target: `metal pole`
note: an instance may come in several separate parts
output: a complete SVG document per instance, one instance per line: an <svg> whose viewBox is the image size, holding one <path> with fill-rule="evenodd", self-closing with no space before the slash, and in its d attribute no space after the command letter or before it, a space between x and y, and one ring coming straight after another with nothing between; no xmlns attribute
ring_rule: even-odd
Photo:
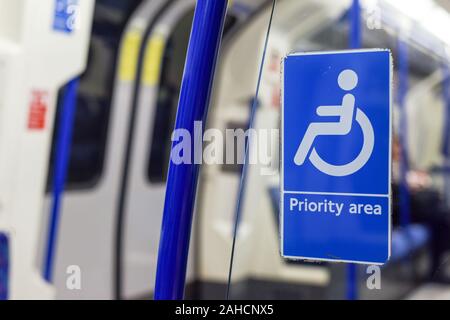
<svg viewBox="0 0 450 320"><path fill-rule="evenodd" d="M443 141L442 152L444 156L444 165L446 172L450 162L450 69L447 61L444 61L442 69L443 76L442 91L442 96L444 103L444 120L443 137ZM450 204L449 196L450 192L450 183L448 174L445 174L444 179L444 184L445 202L448 207Z"/></svg>
<svg viewBox="0 0 450 320"><path fill-rule="evenodd" d="M56 250L56 244L60 214L60 210L62 195L64 191L65 183L69 161L72 137L73 126L76 108L76 96L79 83L78 78L69 82L66 87L64 98L59 117L58 125L57 142L55 151L53 179L53 195L46 251L44 270L44 277L47 282L52 282L55 256Z"/></svg>
<svg viewBox="0 0 450 320"><path fill-rule="evenodd" d="M0 233L0 301L7 300L8 296L9 282L8 284L9 276L9 254L10 256L9 247L9 240L7 234Z"/></svg>
<svg viewBox="0 0 450 320"><path fill-rule="evenodd" d="M350 11L350 26L349 45L351 49L360 49L362 46L361 23L361 9L359 0L353 0L352 5ZM358 294L357 285L357 266L354 264L347 264L347 285L346 296L347 300L356 300Z"/></svg>
<svg viewBox="0 0 450 320"><path fill-rule="evenodd" d="M361 9L359 0L353 0L352 5L350 11L350 39L349 44L350 48L354 49L358 49L362 47L361 23Z"/></svg>
<svg viewBox="0 0 450 320"><path fill-rule="evenodd" d="M443 143L443 147L442 151L445 157L447 163L450 157L450 68L446 61L442 67L443 79L442 88L442 92L444 103L444 120Z"/></svg>
<svg viewBox="0 0 450 320"><path fill-rule="evenodd" d="M401 155L400 164L400 183L399 187L400 213L400 227L407 227L410 223L410 196L407 181L407 173L409 169L408 148L408 127L405 100L409 85L408 77L409 67L408 46L401 38L398 41L398 99L398 104L400 108L400 123L399 127L400 151Z"/></svg>
<svg viewBox="0 0 450 320"><path fill-rule="evenodd" d="M191 156L191 164L174 164L171 160L168 177L159 251L155 290L155 300L178 300L183 299L194 204L196 195L199 169L199 164L193 163ZM207 115L219 48L223 31L228 0L197 0L182 84L175 128L187 130L194 138L194 122L202 121L203 129ZM193 151L193 141L190 142Z"/></svg>

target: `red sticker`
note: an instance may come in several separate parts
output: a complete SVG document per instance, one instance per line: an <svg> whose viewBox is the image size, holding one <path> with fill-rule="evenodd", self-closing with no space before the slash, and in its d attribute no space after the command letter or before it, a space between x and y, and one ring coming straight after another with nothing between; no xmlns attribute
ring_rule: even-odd
<svg viewBox="0 0 450 320"><path fill-rule="evenodd" d="M47 99L47 92L38 90L34 90L32 93L32 98L31 98L29 115L28 122L28 129L33 130L41 130L45 129L46 123L46 115L48 106Z"/></svg>

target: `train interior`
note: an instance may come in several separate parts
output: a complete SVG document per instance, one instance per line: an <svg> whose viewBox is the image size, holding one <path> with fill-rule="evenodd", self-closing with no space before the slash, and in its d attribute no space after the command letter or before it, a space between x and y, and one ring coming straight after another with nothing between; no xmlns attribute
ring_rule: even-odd
<svg viewBox="0 0 450 320"><path fill-rule="evenodd" d="M273 0L234 0L229 3L206 127L225 133L227 129L249 129L252 105L258 104L252 127L269 130L273 135L263 151L266 161L249 167L241 217L234 216L243 165L213 162L201 165L187 270L186 299L224 299L229 289L233 299L293 300L314 299L348 299L349 285L354 287L356 299L450 299L450 37L450 0L397 1L383 0L361 1L361 48L388 48L393 56L392 110L393 114L392 177L392 251L390 261L381 268L381 290L372 290L367 286L368 266L337 263L287 260L280 255L279 217L280 187L279 161L280 157L281 61L288 54L298 52L350 50L352 4L351 0L278 0L266 49L265 40ZM172 140L196 0L97 0L92 2L92 26L86 48L85 70L79 73L79 84L75 102L72 141L68 154L68 164L56 243L52 298L60 299L153 299L160 234ZM36 193L43 200L35 202L36 245L32 247L33 267L39 274L44 267L55 187L55 164L64 98L69 90L65 77L54 96L55 112L48 115L52 122L41 150L46 162L41 176L33 178L42 182ZM82 271L82 290L74 290L67 285L68 267L74 265ZM3 48L10 36L0 21L0 99L4 85ZM5 126L0 132L0 144L14 138L12 128ZM408 221L404 222L405 209L401 203L401 194L405 189L409 196ZM407 180L400 179L399 163L407 158L408 164ZM229 271L235 222L237 229L232 275ZM266 57L261 76L259 95L255 94L263 51ZM2 231L1 210L3 199L0 195L0 249L7 247ZM1 0L0 16L9 9L7 1ZM0 101L0 127L7 114ZM228 149L214 151L225 158ZM0 175L4 161L10 163L0 156ZM14 200L26 202L26 194ZM19 297L26 284L17 287Z"/></svg>

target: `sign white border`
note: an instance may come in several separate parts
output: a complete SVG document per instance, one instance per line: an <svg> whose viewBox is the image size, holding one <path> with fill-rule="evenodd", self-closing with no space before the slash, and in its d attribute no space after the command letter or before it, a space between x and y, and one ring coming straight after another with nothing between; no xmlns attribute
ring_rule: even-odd
<svg viewBox="0 0 450 320"><path fill-rule="evenodd" d="M393 97L392 93L393 83L393 59L391 49L384 49L378 48L376 49L364 49L333 51L311 52L292 53L284 57L281 62L281 128L280 141L281 145L280 166L280 210L279 216L280 252L282 257L286 259L325 262L362 264L367 265L383 265L389 261L391 257L392 231L392 149L393 127ZM288 256L284 255L284 197L285 193L309 194L313 194L312 192L304 192L288 191L284 190L284 119L285 101L284 97L285 89L285 62L288 57L297 56L323 55L336 54L364 53L365 52L388 52L390 68L389 73L390 82L389 87L389 160L388 195L376 195L341 193L336 193L336 195L359 196L388 197L389 218L388 227L388 257L385 263L376 262L318 258L312 257ZM329 193L319 193L314 194L331 194Z"/></svg>

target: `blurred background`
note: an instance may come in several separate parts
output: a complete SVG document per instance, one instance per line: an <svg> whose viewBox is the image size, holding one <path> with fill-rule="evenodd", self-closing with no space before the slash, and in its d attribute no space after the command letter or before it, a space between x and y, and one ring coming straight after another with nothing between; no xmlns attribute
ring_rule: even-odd
<svg viewBox="0 0 450 320"><path fill-rule="evenodd" d="M44 0L0 0L0 298L65 299L152 299L172 133L196 0ZM248 128L252 103L257 97L255 128L278 129L280 121L281 59L292 52L345 50L355 46L351 39L358 34L361 48L388 48L392 52L394 64L393 95L394 136L393 147L393 211L392 258L381 270L378 289L369 285L373 273L364 266L357 266L351 273L345 264L294 262L283 259L279 252L279 192L278 157L279 141L275 141L270 163L250 166L238 231L231 288L232 299L450 299L450 0L278 0L269 41L259 97L254 96L273 0L230 0L208 118L207 127L222 130ZM190 299L224 299L226 293L238 188L242 165L202 165L196 203L187 277L186 297ZM272 175L260 175L262 167L276 170ZM66 151L68 169L64 180L64 156Z"/></svg>

